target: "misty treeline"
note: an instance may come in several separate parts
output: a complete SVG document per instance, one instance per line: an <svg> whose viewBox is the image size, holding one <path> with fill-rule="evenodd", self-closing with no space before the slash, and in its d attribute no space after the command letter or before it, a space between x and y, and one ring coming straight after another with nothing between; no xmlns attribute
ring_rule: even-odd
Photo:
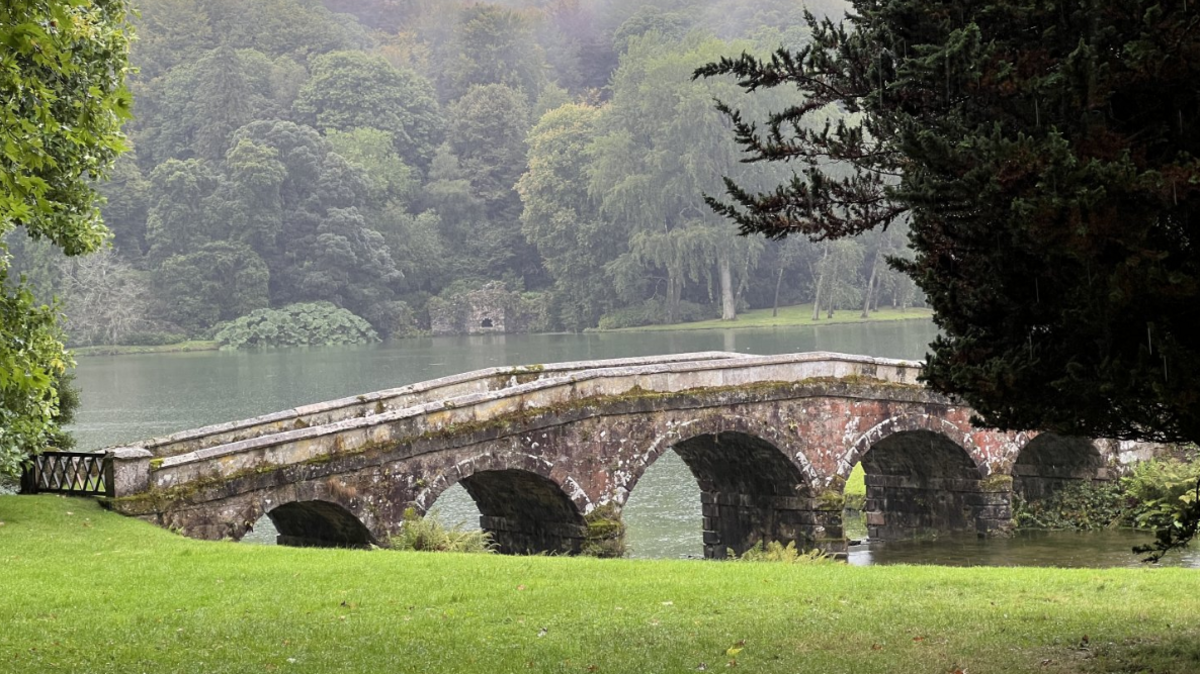
<svg viewBox="0 0 1200 674"><path fill-rule="evenodd" d="M885 256L905 254L904 227L832 243L744 238L703 204L702 193L722 193L721 175L731 175L744 185L779 183L779 169L741 164L727 123L713 107L714 96L760 116L787 103L784 92L746 98L731 82L691 80L693 69L722 55L798 46L806 39L802 3L790 0L563 0L468 3L409 0L141 0L133 55L136 120L127 126L132 146L103 188L103 217L114 235L110 251L67 261L41 242L13 236L14 261L44 295L62 298L74 343L141 343L213 335L219 325L263 308L326 302L363 318L385 337L428 331L431 309L445 311L466 293L497 281L533 315L529 330L577 330L736 315L737 309L814 302L821 313L918 302L911 282L887 268ZM840 0L814 0L808 7L817 14L844 11Z"/></svg>

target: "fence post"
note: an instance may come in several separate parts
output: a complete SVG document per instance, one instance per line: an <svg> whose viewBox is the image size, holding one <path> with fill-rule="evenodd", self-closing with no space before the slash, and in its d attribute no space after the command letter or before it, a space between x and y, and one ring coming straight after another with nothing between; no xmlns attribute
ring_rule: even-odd
<svg viewBox="0 0 1200 674"><path fill-rule="evenodd" d="M19 493L24 494L37 494L37 471L35 460L31 459L23 463L20 481Z"/></svg>
<svg viewBox="0 0 1200 674"><path fill-rule="evenodd" d="M147 491L150 486L150 462L153 456L150 451L140 448L114 448L105 451L104 468L106 496L111 497L129 496Z"/></svg>

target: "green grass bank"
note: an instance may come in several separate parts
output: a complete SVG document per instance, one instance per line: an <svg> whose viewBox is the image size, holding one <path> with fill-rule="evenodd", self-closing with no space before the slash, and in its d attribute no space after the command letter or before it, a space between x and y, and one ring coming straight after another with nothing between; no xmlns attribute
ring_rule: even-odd
<svg viewBox="0 0 1200 674"><path fill-rule="evenodd" d="M296 549L199 542L101 510L91 501L45 496L0 498L0 672L481 672L686 672L726 670L829 673L1145 672L1182 674L1200 671L1199 575L1182 569L1084 570L848 566L627 560Z"/></svg>
<svg viewBox="0 0 1200 674"><path fill-rule="evenodd" d="M929 319L933 315L931 310L924 308L909 308L903 311L898 309L886 308L870 313L870 318L862 319L858 310L838 310L832 318L826 318L823 311L820 320L812 321L812 304L783 307L779 307L778 316L772 316L772 309L757 309L738 314L737 320L731 321L723 321L719 319L682 323L641 326L606 330L610 332L629 332L683 330L795 327L803 326L905 320Z"/></svg>
<svg viewBox="0 0 1200 674"><path fill-rule="evenodd" d="M126 355L139 354L184 352L212 351L219 349L218 343L214 341L197 340L161 345L107 345L80 347L71 348L71 352L77 357Z"/></svg>

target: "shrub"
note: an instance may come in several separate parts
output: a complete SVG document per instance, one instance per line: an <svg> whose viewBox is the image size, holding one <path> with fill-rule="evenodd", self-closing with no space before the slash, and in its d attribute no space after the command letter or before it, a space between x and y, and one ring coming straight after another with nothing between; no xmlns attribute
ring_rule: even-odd
<svg viewBox="0 0 1200 674"><path fill-rule="evenodd" d="M222 348L245 348L312 345L338 345L359 344L379 341L378 335L365 320L328 302L290 304L280 309L259 309L226 324L216 333L215 339Z"/></svg>
<svg viewBox="0 0 1200 674"><path fill-rule="evenodd" d="M1153 459L1135 465L1132 474L1122 479L1122 485L1133 504L1126 518L1129 523L1140 528L1160 529L1172 525L1181 506L1194 500L1200 480L1200 462L1174 459Z"/></svg>
<svg viewBox="0 0 1200 674"><path fill-rule="evenodd" d="M459 523L448 528L441 523L433 512L423 518L410 508L404 511L404 522L399 534L391 539L392 547L397 550L475 553L492 553L494 547L489 535L485 532L477 530L463 530L463 524Z"/></svg>
<svg viewBox="0 0 1200 674"><path fill-rule="evenodd" d="M598 327L604 330L664 324L669 320L665 301L660 298L651 298L640 303L610 312L601 317ZM677 319L681 323L701 321L715 318L716 314L713 308L686 300L679 303Z"/></svg>
<svg viewBox="0 0 1200 674"><path fill-rule="evenodd" d="M790 542L785 546L777 541L772 541L765 545L760 541L741 555L737 556L731 549L727 550L729 557L737 561L752 562L781 562L791 564L820 564L833 563L834 559L819 549L804 551L798 549L794 541Z"/></svg>
<svg viewBox="0 0 1200 674"><path fill-rule="evenodd" d="M1013 511L1014 524L1019 528L1095 530L1119 525L1124 519L1127 501L1120 484L1113 482L1082 481L1065 486L1044 499L1026 502L1018 496L1014 496Z"/></svg>

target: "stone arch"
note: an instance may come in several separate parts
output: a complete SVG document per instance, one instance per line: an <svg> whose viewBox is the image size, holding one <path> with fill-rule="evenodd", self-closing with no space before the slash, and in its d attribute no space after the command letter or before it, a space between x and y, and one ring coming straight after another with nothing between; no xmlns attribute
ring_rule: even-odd
<svg viewBox="0 0 1200 674"><path fill-rule="evenodd" d="M1104 457L1094 441L1088 438L1042 433L1031 438L1019 451L1012 467L1013 493L1028 501L1044 499L1067 485L1081 482L1107 479Z"/></svg>
<svg viewBox="0 0 1200 674"><path fill-rule="evenodd" d="M865 473L867 492L864 507L869 538L876 540L891 540L959 532L983 533L1006 526L1010 517L1008 489L992 491L984 481L989 469L968 434L954 424L934 415L900 415L884 421L862 435L852 446L839 466L838 476L847 476L855 463L861 462Z"/></svg>
<svg viewBox="0 0 1200 674"><path fill-rule="evenodd" d="M305 547L366 548L380 543L364 523L344 505L325 500L295 500L278 505L265 512L278 532L277 542L281 545Z"/></svg>
<svg viewBox="0 0 1200 674"><path fill-rule="evenodd" d="M825 534L818 522L813 500L814 475L811 465L777 426L750 417L710 415L671 424L669 430L657 436L627 475L620 496L623 504L647 468L669 449L675 451L687 466L700 487L705 557L722 559L730 549L739 554L760 541L796 542L810 547Z"/></svg>
<svg viewBox="0 0 1200 674"><path fill-rule="evenodd" d="M236 514L225 515L232 528L229 539L240 541L265 518L276 529L276 544L306 547L353 547L386 546L392 532L387 526L387 518L373 509L367 509L350 475L318 478L249 492L244 499L238 499L239 508ZM313 519L311 526L318 535L314 537L304 533L304 525L296 522L300 519ZM283 528L275 520L280 517L284 519ZM315 539L306 543L299 540L306 537ZM329 533L328 527L343 533ZM366 533L364 537L357 527L361 527Z"/></svg>
<svg viewBox="0 0 1200 674"><path fill-rule="evenodd" d="M647 468L651 465L665 452L675 450L678 454L677 446L694 438L732 434L749 437L769 446L774 455L789 460L801 477L793 487L803 487L804 491L815 490L822 482L807 457L789 435L781 430L778 424L772 424L752 417L714 414L698 418L670 423L667 430L656 435L643 453L635 458L634 467L619 481L616 499L620 504L624 503ZM689 463L689 468L695 473L693 466Z"/></svg>
<svg viewBox="0 0 1200 674"><path fill-rule="evenodd" d="M454 484L462 485L480 510L480 527L490 535L499 552L509 554L559 553L574 554L581 550L586 536L585 514L591 505L586 495L570 477L561 482L552 474L553 463L535 455L511 452L481 454L456 463L451 471L442 472L420 491L414 500L418 513L425 515L441 493Z"/></svg>
<svg viewBox="0 0 1200 674"><path fill-rule="evenodd" d="M971 460L982 477L986 477L990 471L970 433L937 414L924 414L903 414L890 417L882 421L859 436L839 461L835 475L829 477L829 487L840 490L853 468L871 448L884 439L895 434L916 431L925 431L943 436L961 448Z"/></svg>

